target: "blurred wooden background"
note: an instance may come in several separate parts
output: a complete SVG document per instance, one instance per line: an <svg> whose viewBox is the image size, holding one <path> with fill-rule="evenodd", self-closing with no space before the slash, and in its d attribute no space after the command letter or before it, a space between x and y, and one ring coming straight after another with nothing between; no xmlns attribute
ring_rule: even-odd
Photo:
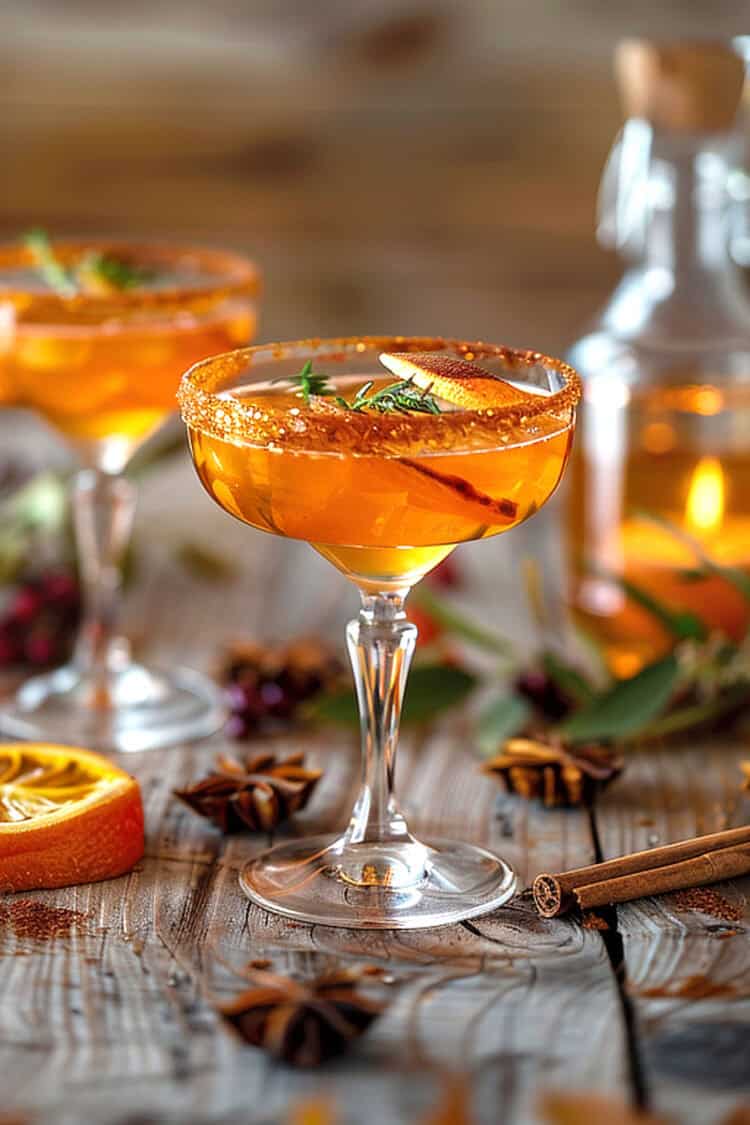
<svg viewBox="0 0 750 1125"><path fill-rule="evenodd" d="M483 335L560 351L566 347L616 276L617 262L596 247L593 234L596 189L603 161L621 119L611 75L611 48L624 33L712 36L741 33L744 3L637 0L628 3L461 0L177 0L133 0L125 6L93 0L8 0L0 6L0 113L3 141L0 236L11 237L34 222L58 232L140 232L232 244L256 254L268 275L262 330L263 338L356 330Z"/></svg>

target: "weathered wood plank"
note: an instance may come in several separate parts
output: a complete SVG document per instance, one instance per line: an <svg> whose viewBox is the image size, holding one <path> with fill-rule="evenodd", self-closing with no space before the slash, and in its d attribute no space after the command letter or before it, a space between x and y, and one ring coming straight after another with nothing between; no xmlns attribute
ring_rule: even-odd
<svg viewBox="0 0 750 1125"><path fill-rule="evenodd" d="M678 895L646 899L618 908L618 926L623 937L628 988L632 996L645 1075L657 1106L682 1122L713 1125L746 1096L750 1086L750 946L749 878L716 886L718 914L683 908ZM625 774L600 805L598 821L605 856L726 828L747 820L747 798L740 793L738 761L745 753L743 746L705 742L686 747L646 750L632 756Z"/></svg>
<svg viewBox="0 0 750 1125"><path fill-rule="evenodd" d="M437 1096L436 1071L453 1061L482 1073L479 1121L490 1121L498 1081L504 1090L509 1121L527 1121L536 1080L622 1088L622 1049L618 1038L614 986L597 937L564 923L541 923L526 906L513 907L475 925L393 937L291 925L249 906L236 883L237 866L258 845L241 838L224 848L218 835L168 797L171 786L203 767L204 750L128 757L143 784L149 828L148 856L132 876L105 884L33 897L81 910L90 916L81 931L40 948L26 942L25 957L0 959L0 1062L21 1057L24 1065L13 1071L13 1103L59 1114L61 1097L69 1120L116 1120L124 1097L131 1111L218 1115L263 1098L266 1110L282 1112L291 1098L315 1090L320 1079L271 1068L260 1053L237 1045L217 1024L203 997L225 995L241 983L230 974L253 956L271 956L280 968L310 971L333 959L386 960L400 984L396 1003L349 1063L332 1069L328 1083L346 1120L377 1120L377 1106L391 1105L393 1122L412 1121L415 1107L426 1106ZM332 806L351 786L332 770ZM577 1038L559 1033L572 1014ZM410 1081L402 1098L396 1078L406 1074ZM607 1053L594 1061L607 1028ZM343 772L351 774L351 760L343 754ZM34 964L33 977L16 966ZM585 1022L584 1009L598 1014Z"/></svg>

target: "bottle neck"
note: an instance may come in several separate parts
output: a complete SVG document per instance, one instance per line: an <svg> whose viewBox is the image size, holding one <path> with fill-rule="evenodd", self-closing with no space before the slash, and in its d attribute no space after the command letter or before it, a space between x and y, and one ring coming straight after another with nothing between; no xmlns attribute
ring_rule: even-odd
<svg viewBox="0 0 750 1125"><path fill-rule="evenodd" d="M740 270L730 252L730 226L733 216L729 187L732 170L739 165L734 137L712 138L709 145L694 137L667 137L653 134L630 174L621 178L618 188L618 207L637 219L637 264L625 274L602 315L601 323L606 332L622 341L635 341L653 348L687 351L750 341L750 307Z"/></svg>
<svg viewBox="0 0 750 1125"><path fill-rule="evenodd" d="M647 190L649 211L645 229L644 268L654 282L661 282L666 292L673 294L699 293L704 285L725 284L727 277L734 277L738 272L729 251L729 200L726 188L728 169L722 160L690 153L670 160L654 157Z"/></svg>

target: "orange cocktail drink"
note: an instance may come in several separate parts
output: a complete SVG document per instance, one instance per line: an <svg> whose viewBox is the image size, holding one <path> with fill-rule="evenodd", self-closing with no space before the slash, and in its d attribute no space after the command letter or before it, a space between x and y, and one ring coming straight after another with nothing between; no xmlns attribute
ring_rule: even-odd
<svg viewBox="0 0 750 1125"><path fill-rule="evenodd" d="M67 441L84 467L77 479L72 498L84 599L84 621L73 664L24 684L14 704L0 712L0 727L15 736L127 750L151 748L216 729L222 714L214 688L193 673L157 675L130 662L124 641L115 634L119 566L129 538L134 507L134 487L121 475L132 455L174 411L177 386L185 367L206 356L250 341L255 330L258 273L250 261L229 252L180 246L95 240L52 242L39 231L31 233L22 245L0 247L0 402L37 412Z"/></svg>
<svg viewBox="0 0 750 1125"><path fill-rule="evenodd" d="M442 399L440 414L361 411L354 413L338 406L335 398L353 400L359 388L369 385L369 398L394 385L394 378L365 365L362 374L337 374L334 360L327 394L303 403L300 390L280 377L253 382L219 393L210 425L188 427L197 473L211 496L232 515L261 530L308 541L352 579L377 584L411 585L444 558L456 544L505 532L531 516L549 497L559 481L570 448L571 430L554 411L544 412L542 393L534 403L534 420L516 409L513 388L503 385L504 405L489 408L488 418ZM487 434L498 409L505 411L501 439ZM234 427L246 424L245 441L238 441ZM240 361L231 357L226 361L232 369Z"/></svg>
<svg viewBox="0 0 750 1125"><path fill-rule="evenodd" d="M516 880L507 863L481 848L454 841L420 842L410 833L392 790L401 701L417 633L403 609L408 590L459 543L505 532L531 516L550 496L561 478L570 450L579 386L575 372L557 360L493 345L403 337L312 341L247 349L199 363L184 377L179 396L196 470L209 495L226 511L251 526L282 536L306 540L360 588L363 609L346 633L360 707L363 755L362 786L345 833L282 845L248 864L241 883L252 900L289 916L330 925L411 929L481 914L511 896Z"/></svg>
<svg viewBox="0 0 750 1125"><path fill-rule="evenodd" d="M0 385L3 400L38 412L93 463L108 456L124 460L174 412L176 388L183 370L198 359L248 342L255 333L255 305L247 296L256 284L256 273L244 259L217 251L129 243L55 243L55 253L63 268L92 254L108 255L110 260L126 264L138 280L121 289L97 277L68 295L53 289L37 271L25 247L0 247Z"/></svg>

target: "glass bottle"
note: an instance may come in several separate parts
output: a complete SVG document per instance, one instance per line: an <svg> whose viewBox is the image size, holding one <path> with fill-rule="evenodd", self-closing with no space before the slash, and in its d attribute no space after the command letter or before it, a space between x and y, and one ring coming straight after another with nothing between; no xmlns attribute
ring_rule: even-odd
<svg viewBox="0 0 750 1125"><path fill-rule="evenodd" d="M711 563L750 571L750 305L741 272L730 252L732 221L747 180L741 169L744 153L739 111L744 78L743 60L729 47L714 44L663 46L637 41L620 45L616 61L628 119L608 163L603 182L601 233L634 260L588 333L573 346L569 358L584 377L586 390L568 499L567 536L571 603L577 622L599 642L615 675L628 676L669 648L672 636L643 602L651 598L670 608L694 613L711 628L739 638L748 624L748 606L739 592Z"/></svg>

